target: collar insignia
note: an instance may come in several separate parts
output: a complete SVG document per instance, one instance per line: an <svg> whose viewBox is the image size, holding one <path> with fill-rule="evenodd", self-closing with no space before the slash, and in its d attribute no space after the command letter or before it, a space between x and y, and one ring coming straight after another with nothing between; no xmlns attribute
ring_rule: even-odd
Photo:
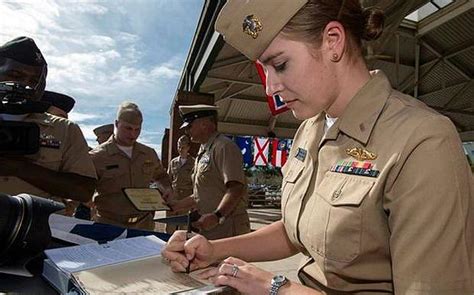
<svg viewBox="0 0 474 295"><path fill-rule="evenodd" d="M263 27L259 19L252 14L253 15L248 15L244 20L242 25L243 29L243 32L249 35L255 40L258 36L258 31L262 31Z"/></svg>
<svg viewBox="0 0 474 295"><path fill-rule="evenodd" d="M376 154L365 149L359 148L349 148L351 149L346 149L346 154L353 157L357 160L360 161L370 160L374 160L378 157L377 156Z"/></svg>

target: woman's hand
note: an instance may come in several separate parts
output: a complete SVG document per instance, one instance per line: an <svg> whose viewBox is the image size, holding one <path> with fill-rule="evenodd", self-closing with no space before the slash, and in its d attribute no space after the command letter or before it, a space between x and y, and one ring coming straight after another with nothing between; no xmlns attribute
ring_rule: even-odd
<svg viewBox="0 0 474 295"><path fill-rule="evenodd" d="M195 235L187 241L186 237L187 233L181 230L174 233L162 251L162 256L169 261L171 267L174 272L185 272L188 265L191 262L190 271L206 267L214 262L213 253L213 246L203 235Z"/></svg>
<svg viewBox="0 0 474 295"><path fill-rule="evenodd" d="M243 294L264 294L266 295L270 293L271 285L271 280L275 276L271 273L263 270L255 266L237 258L229 257L222 262L218 267L210 269L199 274L199 277L203 279L209 279L214 285L226 285L234 288Z"/></svg>

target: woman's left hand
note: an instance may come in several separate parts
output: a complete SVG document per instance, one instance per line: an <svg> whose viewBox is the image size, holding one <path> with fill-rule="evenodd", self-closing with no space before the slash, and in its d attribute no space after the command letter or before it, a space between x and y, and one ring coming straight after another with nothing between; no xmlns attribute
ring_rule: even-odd
<svg viewBox="0 0 474 295"><path fill-rule="evenodd" d="M269 294L271 287L271 281L274 275L242 260L233 257L229 257L222 262L218 267L207 270L199 274L199 277L203 279L208 279L215 285L226 285L232 287L237 290L242 294Z"/></svg>

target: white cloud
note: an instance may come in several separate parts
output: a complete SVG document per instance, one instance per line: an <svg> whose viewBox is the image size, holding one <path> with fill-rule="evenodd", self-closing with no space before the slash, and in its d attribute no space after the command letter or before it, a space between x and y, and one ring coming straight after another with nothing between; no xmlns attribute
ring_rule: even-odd
<svg viewBox="0 0 474 295"><path fill-rule="evenodd" d="M160 65L151 70L150 73L152 77L158 79L163 78L167 79L178 78L180 77L181 73L179 70L170 68L168 66L164 65Z"/></svg>
<svg viewBox="0 0 474 295"><path fill-rule="evenodd" d="M73 12L80 13L84 13L98 15L102 15L106 14L109 10L107 8L92 1L83 1L83 3L78 2L74 2L74 3L71 8L72 13Z"/></svg>
<svg viewBox="0 0 474 295"><path fill-rule="evenodd" d="M70 114L69 112L69 119L74 122L79 123L81 122L99 118L99 115L82 113L77 112L73 110Z"/></svg>
<svg viewBox="0 0 474 295"><path fill-rule="evenodd" d="M79 122L89 143L95 145L95 136L92 131L97 126L113 121L117 105L123 100L128 99L136 101L144 113L146 126L149 130L143 131L142 140L159 151L161 147L162 131L169 122L168 116L169 110L189 47L203 1L189 0L176 1L172 0L137 1L107 0L77 0L73 1L55 0L23 0L19 1L0 1L0 10L3 14L0 18L0 44L19 36L24 35L34 38L48 63L47 89L72 95L77 100L74 110L70 115L71 120Z"/></svg>

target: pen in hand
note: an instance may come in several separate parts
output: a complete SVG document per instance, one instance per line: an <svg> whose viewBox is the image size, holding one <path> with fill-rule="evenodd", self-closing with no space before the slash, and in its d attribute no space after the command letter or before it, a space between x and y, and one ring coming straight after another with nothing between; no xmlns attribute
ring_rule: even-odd
<svg viewBox="0 0 474 295"><path fill-rule="evenodd" d="M190 239L192 236L191 216L191 212L193 211L189 211L187 217L187 225L186 240ZM187 267L186 268L186 273L188 274L190 273L190 269L191 263L192 260L190 260Z"/></svg>

